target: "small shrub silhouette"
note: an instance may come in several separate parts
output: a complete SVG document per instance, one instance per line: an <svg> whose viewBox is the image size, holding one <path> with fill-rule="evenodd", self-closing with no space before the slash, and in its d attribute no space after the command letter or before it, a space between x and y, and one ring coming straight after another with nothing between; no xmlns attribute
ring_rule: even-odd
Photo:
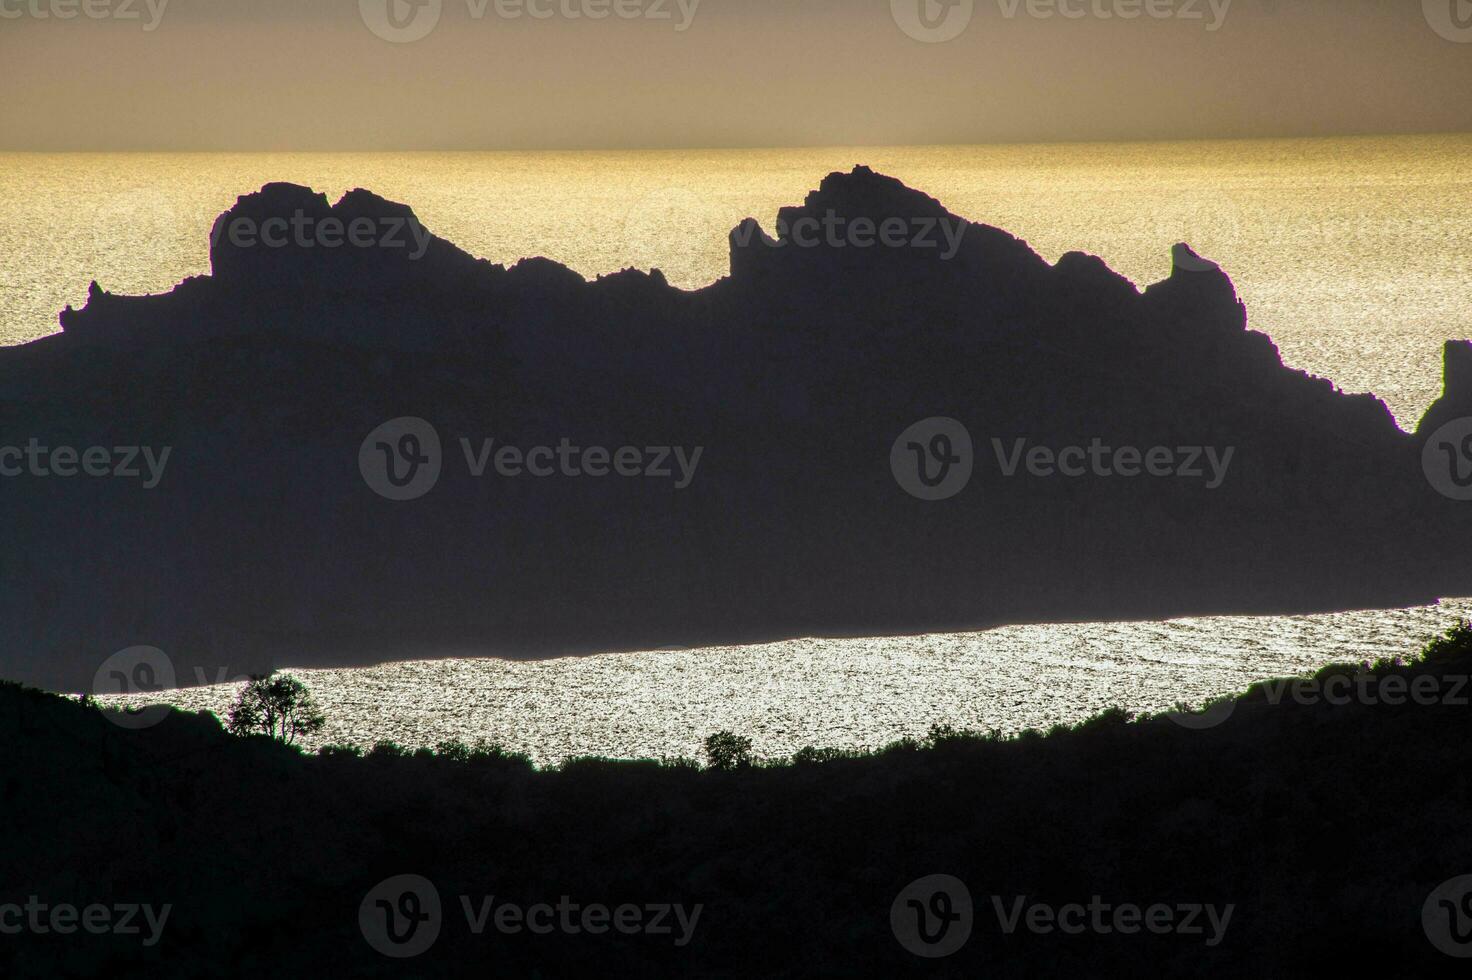
<svg viewBox="0 0 1472 980"><path fill-rule="evenodd" d="M391 739L379 739L371 748L368 754L369 759L394 759L403 758L407 753L401 745Z"/></svg>
<svg viewBox="0 0 1472 980"><path fill-rule="evenodd" d="M838 748L806 746L793 754L791 761L796 766L815 765L846 758L857 758L861 753Z"/></svg>
<svg viewBox="0 0 1472 980"><path fill-rule="evenodd" d="M1421 657L1425 662L1432 665L1458 662L1472 655L1472 620L1455 625L1444 634L1435 638L1427 644Z"/></svg>
<svg viewBox="0 0 1472 980"><path fill-rule="evenodd" d="M468 761L473 750L460 739L452 739L439 742L435 748L435 755L439 758L456 762L464 762Z"/></svg>

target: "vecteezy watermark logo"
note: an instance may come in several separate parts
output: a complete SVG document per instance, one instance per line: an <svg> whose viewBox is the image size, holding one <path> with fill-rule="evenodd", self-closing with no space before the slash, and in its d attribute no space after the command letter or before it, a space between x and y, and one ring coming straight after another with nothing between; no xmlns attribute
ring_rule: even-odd
<svg viewBox="0 0 1472 980"><path fill-rule="evenodd" d="M1428 481L1437 492L1453 500L1464 501L1472 500L1472 416L1454 420L1442 426L1428 439L1423 448L1422 460L1423 470Z"/></svg>
<svg viewBox="0 0 1472 980"><path fill-rule="evenodd" d="M1156 20L1207 21L1205 31L1215 32L1223 26L1233 0L996 0L1003 19L1011 20L1023 14L1033 19L1044 20L1057 18L1068 20L1094 19L1131 21L1143 16ZM891 12L894 20L907 35L922 42L939 43L954 39L967 29L974 16L975 0L891 0Z"/></svg>
<svg viewBox="0 0 1472 980"><path fill-rule="evenodd" d="M682 948L691 942L704 907L700 902L688 908L678 903L621 904L614 907L599 903L579 904L566 895L561 896L555 906L546 902L525 905L504 901L498 903L494 895L481 896L474 904L470 895L461 895L460 900L469 931L476 936L483 934L488 924L493 924L497 932L514 935L524 931L538 936L555 933L600 935L613 931L626 935L640 934L673 937L673 945Z"/></svg>
<svg viewBox="0 0 1472 980"><path fill-rule="evenodd" d="M693 938L703 907L669 903L623 904L613 907L598 903L577 903L565 894L554 904L549 902L524 905L497 899L495 895L458 896L469 934L481 937L489 927L502 934L565 935L614 933L672 936L675 947L685 947ZM359 905L359 928L370 946L387 957L406 958L417 956L428 950L438 938L443 921L440 896L433 883L419 875L407 874L388 878L370 890Z"/></svg>
<svg viewBox="0 0 1472 980"><path fill-rule="evenodd" d="M689 29L703 0L466 0L471 18L480 21L490 8L498 19L515 20L525 17L540 20L559 18L570 20L605 20L611 15L626 20L672 21L679 12L679 19L674 28L678 34Z"/></svg>
<svg viewBox="0 0 1472 980"><path fill-rule="evenodd" d="M1211 17L1205 28L1207 32L1216 32L1223 25L1233 0L997 0L1004 18L1014 19L1021 10L1033 19L1051 19L1057 17L1070 20L1089 18L1104 20L1134 20L1144 16L1159 20L1177 19L1185 21L1206 20L1209 9Z"/></svg>
<svg viewBox="0 0 1472 980"><path fill-rule="evenodd" d="M1288 703L1304 707L1326 704L1335 707L1354 705L1373 707L1381 705L1396 707L1408 705L1466 707L1472 702L1472 676L1464 674L1418 674L1410 677L1397 673L1379 674L1363 668L1355 673L1331 673L1327 677L1281 678L1263 681L1253 687L1270 707ZM1200 712L1178 711L1166 715L1182 727L1199 730L1216 727L1231 717L1236 705L1235 698L1215 701Z"/></svg>
<svg viewBox="0 0 1472 980"><path fill-rule="evenodd" d="M990 440L1000 475L1009 479L1024 471L1032 477L1099 478L1172 477L1203 480L1206 490L1216 490L1224 483L1236 451L1235 447L1189 446L1157 446L1146 449L1132 446L1112 446L1095 436L1088 445L1070 445L1057 448L1030 444L1026 438L1013 439L1010 445L997 437ZM956 495L969 483L973 470L974 457L971 437L964 426L952 418L931 418L911 426L892 444L890 461L895 480L910 494L924 500L942 500Z"/></svg>
<svg viewBox="0 0 1472 980"><path fill-rule="evenodd" d="M704 451L703 446L624 446L614 450L598 446L580 447L564 436L556 446L543 445L525 449L507 444L497 446L494 438L483 438L477 448L467 437L459 440L470 477L481 478L492 467L499 476L512 478L528 475L534 478L563 477L642 477L673 480L675 490L684 490L692 483Z"/></svg>
<svg viewBox="0 0 1472 980"><path fill-rule="evenodd" d="M925 958L939 958L951 955L961 949L969 939L973 926L973 909L971 895L965 883L950 875L936 874L917 879L905 887L895 898L890 908L890 925L896 940L909 952Z"/></svg>
<svg viewBox="0 0 1472 980"><path fill-rule="evenodd" d="M1032 477L1051 477L1080 478L1092 475L1101 478L1134 478L1142 475L1204 480L1204 488L1216 490L1224 483L1236 450L1231 446L1222 450L1212 446L1157 446L1146 449L1130 446L1113 447L1096 436L1087 446L1074 445L1057 448L1039 445L1030 446L1026 438L1015 439L1009 448L1001 439L993 438L991 443L1002 476L1011 478L1024 468Z"/></svg>
<svg viewBox="0 0 1472 980"><path fill-rule="evenodd" d="M892 444L890 455L891 470L898 485L912 496L925 501L938 501L956 496L967 486L973 473L974 455L971 437L965 426L953 418L933 417L911 425Z"/></svg>
<svg viewBox="0 0 1472 980"><path fill-rule="evenodd" d="M290 219L283 216L270 217L258 222L250 216L223 213L212 230L211 239L212 246L223 240L240 249L257 247L283 248L289 245L304 249L320 248L330 250L345 246L364 249L404 250L409 260L418 260L426 253L432 239L431 233L413 216L386 216L375 218L363 216L346 221L334 215L318 218L297 209Z"/></svg>
<svg viewBox="0 0 1472 980"><path fill-rule="evenodd" d="M170 0L0 0L0 19L15 19L25 16L40 19L72 20L80 14L92 20L142 20L145 8L149 19L141 25L144 32L151 32L157 28Z"/></svg>
<svg viewBox="0 0 1472 980"><path fill-rule="evenodd" d="M384 40L394 43L406 43L420 40L429 34L439 22L442 12L442 0L359 0L359 9L362 20L372 33Z"/></svg>
<svg viewBox="0 0 1472 980"><path fill-rule="evenodd" d="M442 457L438 433L428 421L416 417L401 417L385 423L374 430L364 439L359 451L359 469L364 480L374 492L389 500L406 501L422 497L434 487L440 477Z"/></svg>
<svg viewBox="0 0 1472 980"><path fill-rule="evenodd" d="M601 21L612 16L622 20L675 21L674 28L677 33L686 32L692 24L702 0L465 0L469 18L478 22L490 14L500 20L548 20L552 19ZM359 0L360 14L366 26L381 39L396 43L414 42L425 37L437 26L442 13L443 0Z"/></svg>
<svg viewBox="0 0 1472 980"><path fill-rule="evenodd" d="M1428 939L1441 953L1458 958L1472 958L1472 874L1451 879L1439 886L1427 897L1422 910L1423 928Z"/></svg>
<svg viewBox="0 0 1472 980"><path fill-rule="evenodd" d="M891 13L896 24L911 38L926 43L940 43L956 39L969 25L975 13L975 0L890 0Z"/></svg>
<svg viewBox="0 0 1472 980"><path fill-rule="evenodd" d="M152 490L161 481L173 447L127 446L108 447L96 446L79 449L72 446L50 447L32 436L24 446L0 446L0 477L68 478L77 476L143 479L142 488Z"/></svg>
<svg viewBox="0 0 1472 980"><path fill-rule="evenodd" d="M143 694L165 691L176 686L176 672L172 661L163 651L151 646L133 646L120 651L107 658L94 674L91 693L96 697ZM142 729L157 724L171 711L170 705L151 704L139 707L125 707L119 710L105 712L106 718L127 729Z"/></svg>
<svg viewBox="0 0 1472 980"><path fill-rule="evenodd" d="M671 480L675 490L685 490L693 481L705 449L701 446L624 446L614 449L598 446L580 446L564 436L556 445L538 445L526 449L483 437L478 444L463 436L458 440L469 477L484 478L490 471L504 478L640 477ZM432 425L423 419L408 417L390 421L372 431L359 448L359 469L367 485L381 496L398 501L417 499L434 487L441 474L440 438Z"/></svg>
<svg viewBox="0 0 1472 980"><path fill-rule="evenodd" d="M1219 907L1208 903L1156 903L1145 906L1128 902L1114 903L1094 894L1087 903L1075 902L1054 906L1021 895L988 897L1000 932L1008 937L1022 930L1037 935L1059 934L1134 935L1143 933L1200 937L1207 947L1216 947L1223 941L1236 907L1233 903ZM964 883L950 875L931 875L911 883L895 898L890 911L891 926L897 940L910 952L930 959L951 955L963 947L973 930L974 916L971 894Z"/></svg>
<svg viewBox="0 0 1472 980"><path fill-rule="evenodd" d="M830 209L821 216L805 215L790 221L780 216L776 224L778 236L775 240L759 233L759 225L753 221L745 221L731 233L730 242L737 248L747 248L754 240L770 248L814 248L825 246L832 249L881 247L895 249L940 249L940 260L948 261L957 255L970 222L949 216L907 218L896 216L880 219L863 216L851 219Z"/></svg>
<svg viewBox="0 0 1472 980"><path fill-rule="evenodd" d="M420 955L429 949L439 937L442 919L440 896L433 883L420 875L404 874L383 880L366 894L359 907L359 925L363 936L370 946L383 955L395 958L408 958Z"/></svg>
<svg viewBox="0 0 1472 980"><path fill-rule="evenodd" d="M17 935L21 933L69 935L81 930L93 935L143 936L141 942L144 947L153 947L159 942L173 906L165 903L156 910L152 904L122 903L107 905L96 903L79 908L69 903L45 903L36 895L30 895L24 906L14 903L0 904L0 935Z"/></svg>
<svg viewBox="0 0 1472 980"><path fill-rule="evenodd" d="M1129 902L1112 903L1095 894L1087 904L1077 902L1054 906L1040 902L1029 902L1025 896L1013 896L1009 903L999 895L993 895L991 902L1002 932L1009 936L1021 929L1031 933L1044 935L1056 932L1068 935L1094 934L1127 936L1146 932L1156 935L1175 935L1201 937L1207 947L1216 947L1223 941L1236 907L1232 902L1220 908L1213 904L1197 903L1156 903L1145 906Z"/></svg>
<svg viewBox="0 0 1472 980"><path fill-rule="evenodd" d="M1423 12L1428 23L1437 34L1445 39L1458 43L1472 43L1472 0L1422 0Z"/></svg>

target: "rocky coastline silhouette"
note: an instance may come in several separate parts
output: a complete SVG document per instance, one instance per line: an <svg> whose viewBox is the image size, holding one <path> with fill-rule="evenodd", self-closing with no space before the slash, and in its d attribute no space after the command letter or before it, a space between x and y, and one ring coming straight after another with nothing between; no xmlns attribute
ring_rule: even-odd
<svg viewBox="0 0 1472 980"><path fill-rule="evenodd" d="M1140 290L1092 256L1072 252L1051 265L1006 231L966 221L901 182L861 167L828 176L801 206L782 210L774 237L750 219L732 231L731 276L693 292L670 287L658 271L627 270L591 281L546 258L494 265L426 232L408 207L356 189L335 204L305 187L274 183L244 197L215 224L210 272L153 297L116 296L93 283L86 306L61 313L62 333L0 352L0 440L6 548L0 558L0 676L63 691L85 688L110 652L143 643L168 651L185 682L266 669L483 653L519 657L823 635L910 634L1024 622L1315 611L1415 604L1472 592L1472 506L1437 491L1422 469L1431 432L1472 413L1472 342L1448 342L1444 393L1413 434L1402 432L1382 402L1285 367L1268 335L1252 330L1227 273L1180 244L1171 277ZM370 434L404 418L426 422L439 444L433 486L411 499L390 499L364 475ZM919 467L960 462L956 441L900 440L918 422L954 421L970 442L965 487L942 497L908 491L892 462L914 448ZM381 442L388 466L428 458L425 444L402 426Z"/></svg>

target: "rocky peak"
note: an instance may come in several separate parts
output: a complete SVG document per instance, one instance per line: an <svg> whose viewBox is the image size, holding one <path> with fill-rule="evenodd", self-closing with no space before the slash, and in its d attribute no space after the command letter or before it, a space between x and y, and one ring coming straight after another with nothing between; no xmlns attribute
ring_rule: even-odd
<svg viewBox="0 0 1472 980"><path fill-rule="evenodd" d="M1447 341L1444 348L1444 383L1442 396L1428 410L1421 422L1418 431L1423 435L1431 433L1447 423L1457 418L1472 416L1472 340Z"/></svg>

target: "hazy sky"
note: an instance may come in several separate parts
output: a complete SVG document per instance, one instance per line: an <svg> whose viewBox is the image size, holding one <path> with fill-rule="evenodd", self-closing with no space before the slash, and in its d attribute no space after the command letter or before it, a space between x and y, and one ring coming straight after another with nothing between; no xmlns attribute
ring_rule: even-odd
<svg viewBox="0 0 1472 980"><path fill-rule="evenodd" d="M963 0L545 0L0 0L0 149L203 149L212 150L584 148L908 144L1472 131L1472 1L1452 0L976 0L968 23Z"/></svg>

